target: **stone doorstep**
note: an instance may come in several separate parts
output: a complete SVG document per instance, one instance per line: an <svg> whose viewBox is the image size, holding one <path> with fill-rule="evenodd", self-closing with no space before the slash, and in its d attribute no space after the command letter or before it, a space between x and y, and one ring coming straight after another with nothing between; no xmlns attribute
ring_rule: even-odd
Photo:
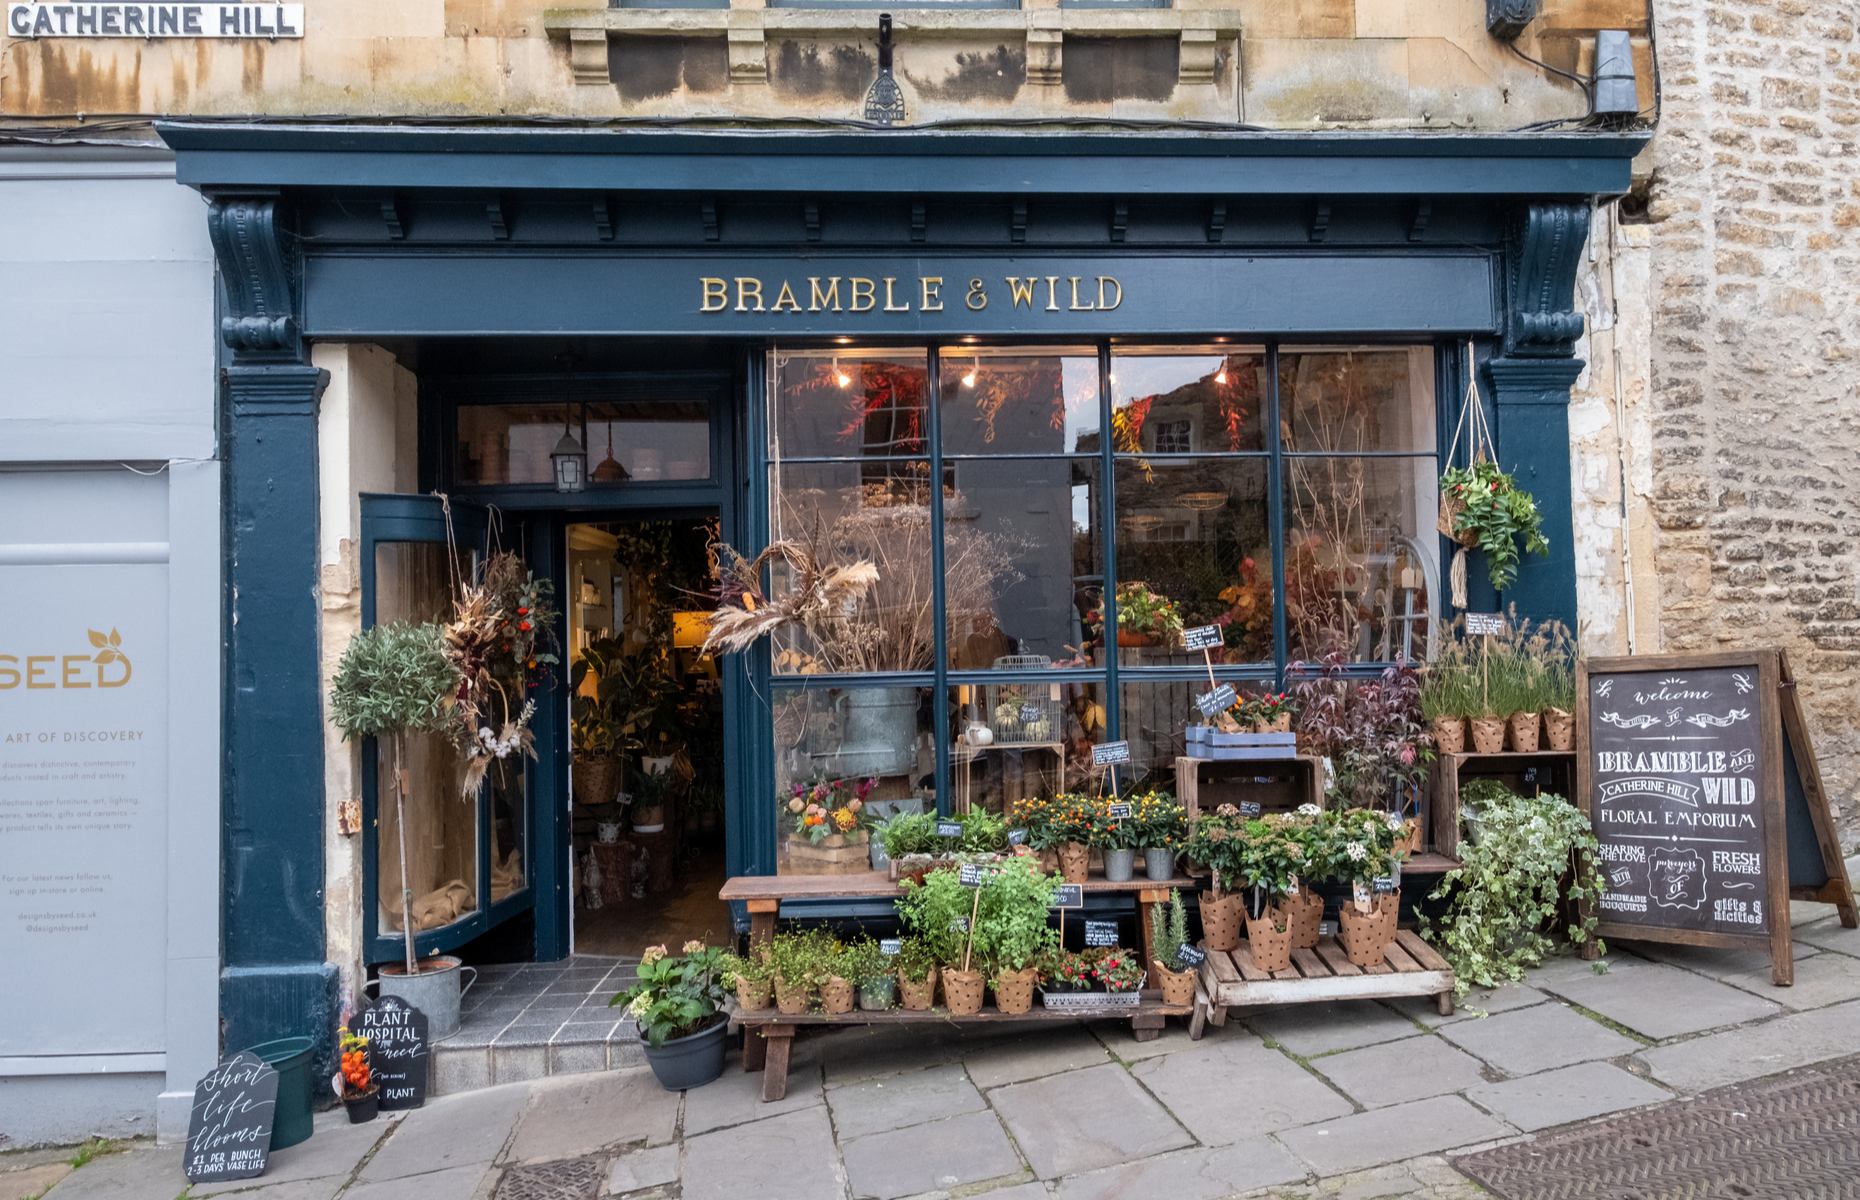
<svg viewBox="0 0 1860 1200"><path fill-rule="evenodd" d="M512 1082L641 1066L646 1062L638 1038L631 1030L615 1031L604 1037L544 1035L531 1042L494 1044L452 1045L442 1041L432 1048L430 1095L449 1095Z"/></svg>

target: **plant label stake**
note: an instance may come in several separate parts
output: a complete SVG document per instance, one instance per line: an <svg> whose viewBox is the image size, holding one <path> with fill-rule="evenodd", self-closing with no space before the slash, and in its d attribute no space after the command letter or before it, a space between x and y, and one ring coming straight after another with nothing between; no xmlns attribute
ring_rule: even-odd
<svg viewBox="0 0 1860 1200"><path fill-rule="evenodd" d="M881 954L887 957L893 957L901 953L901 939L882 939L879 944Z"/></svg>
<svg viewBox="0 0 1860 1200"><path fill-rule="evenodd" d="M1029 836L1028 830L1021 828L1007 830L1007 841L1010 846L1018 846L1026 844Z"/></svg>
<svg viewBox="0 0 1860 1200"><path fill-rule="evenodd" d="M938 837L954 839L963 836L963 826L960 821L940 820L936 823L935 832Z"/></svg>
<svg viewBox="0 0 1860 1200"><path fill-rule="evenodd" d="M972 911L970 916L964 924L965 940L962 971L966 974L970 969L970 965L975 921L979 913L979 903L981 891L977 886L972 905Z"/></svg>
<svg viewBox="0 0 1860 1200"><path fill-rule="evenodd" d="M1132 805L1127 802L1119 802L1107 805L1106 814L1109 819L1116 820L1124 820L1130 818L1132 814Z"/></svg>
<svg viewBox="0 0 1860 1200"><path fill-rule="evenodd" d="M1211 650L1224 644L1220 626L1208 625L1185 630L1183 636L1185 648L1191 652L1198 650L1203 653L1205 666L1208 674L1210 689L1215 689L1216 685L1212 664ZM1204 713L1214 715L1204 708Z"/></svg>
<svg viewBox="0 0 1860 1200"><path fill-rule="evenodd" d="M1198 695L1195 702L1198 709L1205 717L1212 717L1225 710L1231 708L1238 696L1232 684L1214 685L1211 691ZM1210 680L1212 686L1212 676Z"/></svg>

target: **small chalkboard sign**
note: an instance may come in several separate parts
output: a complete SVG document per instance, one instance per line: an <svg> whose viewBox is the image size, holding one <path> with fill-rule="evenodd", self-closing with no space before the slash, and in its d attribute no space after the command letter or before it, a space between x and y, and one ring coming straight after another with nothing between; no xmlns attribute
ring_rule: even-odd
<svg viewBox="0 0 1860 1200"><path fill-rule="evenodd" d="M1078 908L1083 906L1083 885L1076 883L1066 883L1058 886L1055 891L1053 900L1049 907L1054 908Z"/></svg>
<svg viewBox="0 0 1860 1200"><path fill-rule="evenodd" d="M1045 714L1044 708L1038 703L1027 702L1020 705L1018 714L1020 721L1023 725L1039 721Z"/></svg>
<svg viewBox="0 0 1860 1200"><path fill-rule="evenodd" d="M958 873L960 885L968 887L981 887L993 873L992 869L982 864L970 863L965 863L960 865Z"/></svg>
<svg viewBox="0 0 1860 1200"><path fill-rule="evenodd" d="M1599 937L1768 949L1777 986L1794 982L1789 900L1810 899L1835 904L1849 929L1860 923L1792 676L1779 650L1596 659L1577 664L1577 803L1594 825L1604 886L1594 904Z"/></svg>
<svg viewBox="0 0 1860 1200"><path fill-rule="evenodd" d="M1131 762L1130 744L1126 739L1095 744L1092 749L1092 761L1094 766L1104 766Z"/></svg>
<svg viewBox="0 0 1860 1200"><path fill-rule="evenodd" d="M277 1071L250 1052L242 1052L219 1064L196 1084L183 1168L189 1183L208 1183L257 1178L267 1166L279 1080Z"/></svg>
<svg viewBox="0 0 1860 1200"><path fill-rule="evenodd" d="M1129 819L1132 814L1132 805L1127 802L1117 802L1106 805L1106 816L1112 820L1122 820Z"/></svg>
<svg viewBox="0 0 1860 1200"><path fill-rule="evenodd" d="M1029 831L1024 828L1014 828L1007 831L1007 841L1010 846L1019 846L1027 843L1029 836Z"/></svg>
<svg viewBox="0 0 1860 1200"><path fill-rule="evenodd" d="M961 822L950 820L940 820L936 823L935 830L936 836L943 838L957 838L963 836L964 828Z"/></svg>
<svg viewBox="0 0 1860 1200"><path fill-rule="evenodd" d="M967 917L956 917L951 920L949 928L952 932L965 933L969 930L969 922Z"/></svg>
<svg viewBox="0 0 1860 1200"><path fill-rule="evenodd" d="M1466 612L1464 620L1465 634L1469 636L1492 635L1503 635L1506 631L1506 619L1502 613L1484 613Z"/></svg>
<svg viewBox="0 0 1860 1200"><path fill-rule="evenodd" d="M1372 883L1373 892L1380 895L1393 894L1398 890L1394 877L1385 875L1375 877Z"/></svg>
<svg viewBox="0 0 1860 1200"><path fill-rule="evenodd" d="M1222 630L1219 626L1207 625L1183 630L1183 644L1188 651L1200 651L1220 648L1223 644Z"/></svg>
<svg viewBox="0 0 1860 1200"><path fill-rule="evenodd" d="M1084 925L1084 935L1085 945L1089 947L1113 947L1119 945L1119 933L1118 924L1114 921L1099 921L1085 920Z"/></svg>
<svg viewBox="0 0 1860 1200"><path fill-rule="evenodd" d="M1230 684L1222 684L1214 690L1197 695L1195 702L1198 709L1204 716L1212 717L1231 708L1237 699L1236 689Z"/></svg>
<svg viewBox="0 0 1860 1200"><path fill-rule="evenodd" d="M388 995L380 998L357 1015L354 1031L369 1040L369 1059L374 1078L380 1089L380 1107L384 1112L422 1107L429 1088L430 1047L428 1017L399 996Z"/></svg>
<svg viewBox="0 0 1860 1200"><path fill-rule="evenodd" d="M1179 947L1175 956L1174 970L1181 971L1196 968L1206 960L1206 952L1197 946L1185 943Z"/></svg>
<svg viewBox="0 0 1860 1200"><path fill-rule="evenodd" d="M881 939L879 943L881 955L888 957L895 956L901 953L902 945L901 939L891 938L893 939Z"/></svg>
<svg viewBox="0 0 1860 1200"><path fill-rule="evenodd" d="M1263 811L1261 802L1255 801L1241 801L1237 807L1240 814L1243 818L1255 818L1261 816Z"/></svg>

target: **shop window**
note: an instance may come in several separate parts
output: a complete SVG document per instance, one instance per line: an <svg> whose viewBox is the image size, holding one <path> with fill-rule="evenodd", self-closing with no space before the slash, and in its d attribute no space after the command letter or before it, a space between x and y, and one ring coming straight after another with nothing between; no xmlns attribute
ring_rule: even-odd
<svg viewBox="0 0 1860 1200"><path fill-rule="evenodd" d="M952 812L982 809L995 814L1009 814L1019 800L1046 797L1062 791L1094 790L1103 770L1092 766L1092 746L1109 739L1104 684L1085 680L1045 678L1031 674L983 684L955 685L948 690L951 706L950 787Z"/></svg>
<svg viewBox="0 0 1860 1200"><path fill-rule="evenodd" d="M949 348L942 351L940 365L942 453L946 456L1094 453L1100 424L1099 364L1096 348Z"/></svg>
<svg viewBox="0 0 1860 1200"><path fill-rule="evenodd" d="M1120 348L1112 355L1111 374L1113 398L1112 433L1119 453L1256 452L1264 450L1263 423L1268 397L1264 351L1216 345L1197 348ZM1198 446L1192 437L1196 428L1207 431Z"/></svg>
<svg viewBox="0 0 1860 1200"><path fill-rule="evenodd" d="M879 456L919 457L928 454L928 361L925 352L864 352L848 348L846 352L817 351L777 353L775 361L774 402L771 416L772 458L861 458Z"/></svg>
<svg viewBox="0 0 1860 1200"><path fill-rule="evenodd" d="M550 455L567 425L588 452L591 484L704 480L712 477L709 406L702 401L594 400L565 409L561 404L507 404L461 405L457 411L456 479L462 485L554 484Z"/></svg>
<svg viewBox="0 0 1860 1200"><path fill-rule="evenodd" d="M869 867L871 830L894 813L934 811L935 754L930 689L910 686L842 686L812 684L775 690L772 705L775 754L775 810L779 873L848 873Z"/></svg>

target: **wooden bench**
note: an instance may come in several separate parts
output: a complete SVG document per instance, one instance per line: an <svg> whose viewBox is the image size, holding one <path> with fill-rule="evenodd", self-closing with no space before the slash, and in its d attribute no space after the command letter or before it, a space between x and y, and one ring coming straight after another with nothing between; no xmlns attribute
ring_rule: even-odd
<svg viewBox="0 0 1860 1200"><path fill-rule="evenodd" d="M1050 1010L1037 1006L1026 1014L1005 1014L993 1009L957 1017L941 1006L927 1011L890 1010L873 1012L783 1014L773 1009L754 1012L735 1011L732 1020L745 1029L744 1070L764 1072L762 1099L780 1100L785 1094L793 1038L800 1026L838 1026L1029 1021L1128 1020L1138 1042L1157 1038L1169 1016L1190 1017L1197 1033L1204 1005L1170 1005L1163 1003L1157 990L1147 988L1133 1008L1074 1011ZM782 901L857 899L895 900L903 894L901 886L880 871L846 875L741 876L729 879L718 895L726 902L742 902L750 915L750 946L766 945L773 937ZM1191 879L1111 881L1093 877L1082 886L1086 895L1118 894L1134 896L1145 968L1153 957L1147 905L1168 900L1172 891L1193 886Z"/></svg>

